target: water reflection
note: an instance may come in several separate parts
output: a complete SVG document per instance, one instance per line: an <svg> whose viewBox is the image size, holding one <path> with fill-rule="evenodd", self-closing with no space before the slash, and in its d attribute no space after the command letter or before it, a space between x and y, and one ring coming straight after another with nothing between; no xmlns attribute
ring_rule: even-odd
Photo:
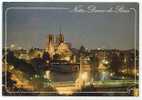
<svg viewBox="0 0 142 100"><path fill-rule="evenodd" d="M79 72L67 73L62 73L51 71L50 74L51 81L52 79L54 82L58 82L69 81L75 81L79 74Z"/></svg>

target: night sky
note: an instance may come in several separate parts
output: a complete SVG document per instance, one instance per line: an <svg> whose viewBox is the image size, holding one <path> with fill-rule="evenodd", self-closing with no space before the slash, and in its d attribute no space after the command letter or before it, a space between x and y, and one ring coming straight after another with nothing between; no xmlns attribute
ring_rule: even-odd
<svg viewBox="0 0 142 100"><path fill-rule="evenodd" d="M9 44L14 44L18 47L22 47L28 49L33 47L44 48L45 48L47 44L47 37L49 33L58 34L59 32L59 27L61 27L61 29L65 37L65 41L69 42L71 43L73 48L80 48L81 45L83 45L87 48L92 49L99 48L114 49L112 48L123 49L129 49L134 48L134 11L130 10L130 12L128 13L87 13L69 12L77 5L83 5L87 6L91 4L83 3L4 3L3 8L3 16L5 13L6 9L10 7L14 7L14 8L9 9L7 12L7 23L6 21L7 30L5 30L4 23L6 19L6 16L3 17L3 27L5 31L3 32L3 38L6 38L4 36L7 31L7 46L11 45ZM110 7L114 7L118 5L123 6L127 9L134 8L138 11L138 4L134 3L134 4L127 3L125 4L121 3L113 4L105 3L107 4L101 3L94 3L97 9L109 9ZM70 8L68 9L30 9L30 7L55 7ZM138 49L138 22L137 24L137 31L136 35L137 47ZM25 8L27 9L19 9L15 7L26 7Z"/></svg>

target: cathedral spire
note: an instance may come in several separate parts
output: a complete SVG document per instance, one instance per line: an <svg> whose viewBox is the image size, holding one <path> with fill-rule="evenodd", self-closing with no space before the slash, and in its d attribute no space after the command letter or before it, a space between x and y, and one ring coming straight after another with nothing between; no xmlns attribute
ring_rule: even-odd
<svg viewBox="0 0 142 100"><path fill-rule="evenodd" d="M61 25L59 25L59 41L60 43L64 42L64 37L62 31Z"/></svg>
<svg viewBox="0 0 142 100"><path fill-rule="evenodd" d="M62 33L62 29L60 24L59 26L59 31L61 35Z"/></svg>

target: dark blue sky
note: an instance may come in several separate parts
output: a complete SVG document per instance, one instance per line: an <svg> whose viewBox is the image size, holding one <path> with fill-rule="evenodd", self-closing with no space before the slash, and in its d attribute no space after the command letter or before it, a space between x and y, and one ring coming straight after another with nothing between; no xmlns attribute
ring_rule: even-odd
<svg viewBox="0 0 142 100"><path fill-rule="evenodd" d="M72 43L73 48L79 48L82 44L86 47L91 49L95 48L99 48L103 47L109 49L113 48L124 49L129 49L134 48L134 11L130 10L130 12L128 13L83 13L71 12L69 11L75 7L75 5L85 5L85 7L91 4L84 4L77 3L79 4L71 3L19 3L5 3L4 6L4 13L8 7L23 7L27 8L25 9L12 8L7 11L7 45L14 44L21 47L28 48L35 47L44 48L46 44L47 40L48 33L58 34L59 32L59 26L63 27L62 28L62 32L64 33L65 39L66 41ZM114 7L118 5L123 6L126 8L124 9L136 8L136 9L138 13L138 5L136 4L111 4L95 3L96 9L109 9L110 7ZM68 10L64 9L60 10L54 9L31 9L27 7L64 7L69 8ZM137 30L136 36L137 34L137 46L138 44L138 32ZM5 21L5 16L4 19ZM137 29L138 30L138 26Z"/></svg>

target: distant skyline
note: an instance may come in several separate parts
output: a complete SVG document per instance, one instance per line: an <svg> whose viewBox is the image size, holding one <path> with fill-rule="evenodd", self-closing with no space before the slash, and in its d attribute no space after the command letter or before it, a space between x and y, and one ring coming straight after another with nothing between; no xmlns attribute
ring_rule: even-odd
<svg viewBox="0 0 142 100"><path fill-rule="evenodd" d="M135 15L134 11L129 8L133 8L136 9L137 14L136 29L136 46L138 50L138 40L139 42L138 31L138 4L134 3L4 3L3 8L4 8L3 15L4 15L7 8L11 8L7 11L7 20L4 18L6 18L6 16L3 17L3 27L5 31L3 32L3 39L6 31L7 31L7 45L14 44L19 47L22 47L28 49L33 47L38 48L45 48L47 44L47 37L49 33L58 34L60 30L59 27L61 26L65 39L66 42L70 42L71 43L73 48L80 48L81 44L87 48L92 49L100 48L111 49L115 48L120 49L133 49L134 47L134 41L135 41L134 37L135 19ZM118 6L121 6L125 8L122 8L130 11L128 13L122 12L115 13L113 12L99 12L99 9L100 10L104 10L114 8ZM81 12L76 12L74 11L76 6L83 7L81 8L85 9L91 5L94 5L98 11L94 13L90 12L85 12L81 10L79 11ZM6 22L7 30L5 30L5 20L8 22L7 23ZM15 7L19 7L21 9L19 9ZM14 7L12 8L9 7ZM46 8L51 8L49 9Z"/></svg>

